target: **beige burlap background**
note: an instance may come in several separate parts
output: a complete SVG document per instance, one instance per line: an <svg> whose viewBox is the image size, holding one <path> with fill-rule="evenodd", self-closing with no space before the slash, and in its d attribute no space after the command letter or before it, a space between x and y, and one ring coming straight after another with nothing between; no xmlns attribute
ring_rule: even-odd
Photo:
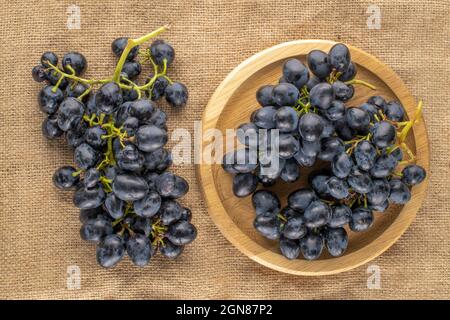
<svg viewBox="0 0 450 320"><path fill-rule="evenodd" d="M450 2L446 0L425 1L413 0L389 1L213 1L101 1L46 1L3 1L0 10L1 49L0 126L2 140L0 151L0 249L0 298L129 298L133 299L180 298L271 298L275 299L332 298L450 298L450 159L450 89ZM74 49L85 54L89 62L88 76L108 76L112 71L114 60L110 51L110 43L116 37L126 35L137 37L150 31L170 21L174 27L164 37L174 45L177 56L170 75L186 83L191 91L189 105L179 114L170 113L169 127L182 126L193 131L193 121L200 119L205 105L218 84L239 62L265 48L288 40L316 38L344 41L376 55L398 73L416 97L422 97L426 105L425 115L431 142L431 177L428 196L415 221L403 237L387 252L372 262L381 267L381 290L367 290L367 265L336 276L312 278L290 276L266 268L245 257L223 237L207 214L192 166L173 168L189 180L192 190L182 202L193 209L195 223L198 227L199 237L177 261L170 261L158 258L144 269L134 268L127 259L113 270L101 269L95 262L95 247L79 239L78 211L72 206L71 193L57 192L51 182L51 175L58 166L72 163L71 150L60 141L49 142L40 135L42 116L37 107L36 96L41 86L32 81L30 72L44 50L53 50L59 54ZM81 8L81 30L67 30L67 7L74 3ZM377 4L381 10L381 30L367 29L367 10L369 4ZM81 269L81 290L67 290L67 268L75 264Z"/></svg>

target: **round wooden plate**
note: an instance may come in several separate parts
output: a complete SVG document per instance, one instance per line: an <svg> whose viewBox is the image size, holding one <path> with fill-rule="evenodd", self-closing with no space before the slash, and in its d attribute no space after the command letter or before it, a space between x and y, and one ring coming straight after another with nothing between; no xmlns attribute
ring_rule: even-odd
<svg viewBox="0 0 450 320"><path fill-rule="evenodd" d="M314 261L307 261L301 258L294 260L288 260L281 255L277 241L266 240L253 228L254 212L250 196L246 198L237 198L232 193L232 176L224 171L219 164L198 164L197 169L199 182L203 191L210 216L227 239L241 251L252 259L270 268L287 273L310 276L334 274L352 269L373 259L389 248L404 232L413 220L424 198L428 180L412 188L412 200L404 206L391 206L386 213L375 213L375 222L368 231L360 233L349 232L349 247L343 256L335 258L324 251L319 259ZM335 42L318 40L301 40L281 44L265 50L247 59L233 70L218 87L208 103L202 118L202 130L219 129L225 138L225 129L236 129L241 123L248 122L252 112L259 107L255 97L256 89L265 84L276 84L281 76L282 64L286 59L294 57L305 61L306 54L315 48L327 52ZM378 88L374 91L362 86L356 86L355 96L346 105L358 106L373 95L378 94L389 100L395 99L403 103L409 118L413 115L418 102L411 96L403 82L396 73L373 56L357 48L350 46L352 60L357 64L358 72L356 78L370 82ZM407 142L410 148L417 156L416 163L429 171L429 145L424 121L420 121L409 135ZM284 206L288 193L305 185L309 169L301 168L301 178L299 182L289 184L278 182L270 189L279 195ZM212 141L203 139L202 149Z"/></svg>

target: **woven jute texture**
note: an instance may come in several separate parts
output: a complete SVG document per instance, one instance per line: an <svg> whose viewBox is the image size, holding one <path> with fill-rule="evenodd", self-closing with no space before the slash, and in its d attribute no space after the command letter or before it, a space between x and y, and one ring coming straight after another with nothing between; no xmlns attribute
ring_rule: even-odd
<svg viewBox="0 0 450 320"><path fill-rule="evenodd" d="M413 0L385 1L213 1L57 1L14 1L3 1L0 7L0 25L1 43L0 128L2 140L0 150L0 276L0 298L148 299L231 298L315 299L450 298L450 114L449 110L450 92L450 2L446 0L425 1ZM172 29L163 36L176 48L176 60L169 73L174 78L186 83L190 91L189 105L182 111L175 113L163 104L163 108L169 113L169 128L184 127L191 131L216 87L237 64L259 51L282 42L298 39L327 39L349 43L378 57L398 73L415 96L423 99L426 107L424 113L431 142L431 178L427 197L414 223L395 245L371 263L379 266L381 271L381 289L367 289L367 265L339 275L313 278L291 276L265 268L244 256L225 239L208 216L196 178L194 165L172 168L190 181L191 191L181 202L192 208L199 235L179 259L172 261L156 257L147 268L135 268L127 258L112 270L101 269L95 262L95 247L79 238L78 210L73 206L71 192L61 192L52 187L51 176L57 167L72 163L72 152L62 141L47 141L41 134L42 115L37 106L36 96L42 86L32 81L30 72L44 51L51 50L61 55L68 50L81 51L89 61L88 77L106 77L112 73L115 61L110 50L111 40L123 35L138 37L168 22L172 22ZM67 29L68 6L74 3L79 6L81 13L81 29ZM67 267L77 265L81 273L81 289L67 290ZM381 11L381 29L367 28L368 7L375 2Z"/></svg>

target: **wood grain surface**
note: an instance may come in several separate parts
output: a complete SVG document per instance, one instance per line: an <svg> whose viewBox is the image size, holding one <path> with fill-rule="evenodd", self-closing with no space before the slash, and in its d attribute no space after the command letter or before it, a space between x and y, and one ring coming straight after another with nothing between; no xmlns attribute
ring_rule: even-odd
<svg viewBox="0 0 450 320"><path fill-rule="evenodd" d="M197 165L197 175L211 217L222 233L229 241L250 258L270 268L291 274L311 276L333 274L349 270L367 262L381 254L391 246L404 232L413 220L423 201L428 182L428 178L421 184L412 188L412 200L404 206L392 206L384 213L375 213L375 222L368 231L361 233L349 232L349 247L343 256L335 258L324 251L319 259L314 261L307 261L303 259L289 260L282 256L278 247L278 241L270 241L259 235L253 227L254 211L251 202L251 197L237 198L232 193L232 176L224 171L219 164L203 164ZM281 76L281 66L287 58L296 57L305 62L306 53L314 49L319 49L327 52L334 42L319 40L301 40L284 43L267 49L247 59L233 70L223 81L216 90L204 111L202 122L202 131L215 128L225 133L225 129L235 129L242 123L249 121L250 114L259 107L255 97L256 89L265 84L275 84ZM355 86L355 96L345 105L350 106L358 106L374 94L381 95L388 100L396 99L402 103L409 117L413 115L418 102L411 95L403 82L394 71L373 56L357 48L349 46L353 62L357 64L358 72L356 78L370 82L378 88L374 91L362 86ZM420 121L413 129L407 140L407 144L417 157L416 163L429 171L429 144L424 121ZM307 184L307 177L311 169L301 168L301 180L292 184L278 182L269 189L278 194L284 205L290 192ZM204 138L199 156L203 155L203 148L212 142Z"/></svg>

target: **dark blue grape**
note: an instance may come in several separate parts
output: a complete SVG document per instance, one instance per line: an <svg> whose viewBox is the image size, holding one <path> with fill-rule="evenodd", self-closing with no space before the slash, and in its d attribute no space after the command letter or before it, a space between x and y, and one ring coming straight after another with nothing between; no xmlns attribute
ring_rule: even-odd
<svg viewBox="0 0 450 320"><path fill-rule="evenodd" d="M153 125L158 127L167 131L167 127L166 124L167 120L167 116L166 113L159 108L156 108L153 113L150 119L146 120L145 123L149 125Z"/></svg>
<svg viewBox="0 0 450 320"><path fill-rule="evenodd" d="M59 82L58 88L62 90L66 90L65 89L69 84L69 80L68 82L67 78L63 78L60 82L61 77L62 77L61 73L51 69L52 70L47 70L46 75L46 79L48 83L52 86L57 86L55 85Z"/></svg>
<svg viewBox="0 0 450 320"><path fill-rule="evenodd" d="M319 154L318 152L318 157L320 160L327 161L331 162L336 155L340 154L345 151L344 143L343 142L340 138L336 137L331 137L327 138L321 139L320 147L321 147Z"/></svg>
<svg viewBox="0 0 450 320"><path fill-rule="evenodd" d="M122 37L115 39L111 44L111 49L114 54L119 59L128 43L128 38L126 37ZM134 60L136 57L139 51L139 46L134 46L130 51L126 59L128 61Z"/></svg>
<svg viewBox="0 0 450 320"><path fill-rule="evenodd" d="M285 164L282 169L280 174L280 178L284 181L290 183L297 181L300 177L300 171L299 166L295 159L291 158L291 159L286 160Z"/></svg>
<svg viewBox="0 0 450 320"><path fill-rule="evenodd" d="M321 149L321 141L319 140L311 142L310 141L302 140L301 141L301 146L300 148L305 155L309 157L316 157L320 151Z"/></svg>
<svg viewBox="0 0 450 320"><path fill-rule="evenodd" d="M329 56L325 52L318 50L313 50L308 53L307 58L307 63L310 70L314 75L320 79L324 79L329 76L332 70L332 69L329 63Z"/></svg>
<svg viewBox="0 0 450 320"><path fill-rule="evenodd" d="M72 73L70 69L68 68L69 64L75 72L76 75L80 75L86 70L87 66L87 61L85 57L81 54L77 52L69 52L64 55L62 61L62 65L65 71L65 72L70 74Z"/></svg>
<svg viewBox="0 0 450 320"><path fill-rule="evenodd" d="M107 135L107 131L100 126L98 125L96 126L90 127L86 130L85 135L85 140L88 144L97 149L101 149L102 147L106 145L106 139L102 138L102 136Z"/></svg>
<svg viewBox="0 0 450 320"><path fill-rule="evenodd" d="M370 121L370 117L368 113L365 111L359 108L353 107L349 107L346 111L345 117L347 125L351 128L360 132L363 132L368 129Z"/></svg>
<svg viewBox="0 0 450 320"><path fill-rule="evenodd" d="M355 78L357 72L357 68L355 64L352 62L350 62L346 71L345 71L339 76L339 80L345 82L345 81L349 81Z"/></svg>
<svg viewBox="0 0 450 320"><path fill-rule="evenodd" d="M326 182L327 190L327 194L331 195L333 198L338 199L338 200L347 198L349 194L349 189L348 185L345 180L340 179L336 177L330 177Z"/></svg>
<svg viewBox="0 0 450 320"><path fill-rule="evenodd" d="M316 157L309 156L305 154L304 153L302 149L300 149L294 156L294 158L300 166L305 167L310 167L314 165L316 160Z"/></svg>
<svg viewBox="0 0 450 320"><path fill-rule="evenodd" d="M324 241L323 239L320 235L316 234L310 233L304 237L300 240L300 244L301 252L305 259L310 260L314 260L318 258L321 254L324 246Z"/></svg>
<svg viewBox="0 0 450 320"><path fill-rule="evenodd" d="M44 52L41 57L40 59L41 65L47 68L49 68L51 63L53 66L57 66L58 62L58 58L56 54L52 52Z"/></svg>
<svg viewBox="0 0 450 320"><path fill-rule="evenodd" d="M165 96L166 100L171 106L179 108L184 106L188 103L187 102L189 96L187 87L183 84L179 82L174 82L174 83L167 85L165 89Z"/></svg>
<svg viewBox="0 0 450 320"><path fill-rule="evenodd" d="M296 111L291 107L282 107L277 110L276 111L273 117L273 119L275 124L275 128L279 129L280 132L289 133L296 131L298 126L299 118L299 117Z"/></svg>
<svg viewBox="0 0 450 320"><path fill-rule="evenodd" d="M355 208L352 212L352 218L349 224L350 229L355 232L360 232L365 231L370 228L373 222L374 218L372 211L368 208L358 207L359 208Z"/></svg>
<svg viewBox="0 0 450 320"><path fill-rule="evenodd" d="M166 77L162 76L160 76L156 78L151 87L150 93L149 94L149 98L154 101L156 101L160 99L160 98L164 96L166 87L170 84ZM153 74L150 74L148 78L147 79L146 83L149 83L154 76Z"/></svg>
<svg viewBox="0 0 450 320"><path fill-rule="evenodd" d="M285 223L283 228L282 233L285 238L295 240L295 239L299 239L306 235L307 231L303 217L301 215L297 215L297 216L292 217Z"/></svg>
<svg viewBox="0 0 450 320"><path fill-rule="evenodd" d="M167 239L165 239L164 242L164 244L159 247L160 252L166 257L170 259L174 259L176 258L183 252L184 246L179 246L174 244Z"/></svg>
<svg viewBox="0 0 450 320"><path fill-rule="evenodd" d="M377 151L373 144L366 140L358 142L355 148L353 153L355 160L356 165L361 169L365 171L369 171L374 166L377 155Z"/></svg>
<svg viewBox="0 0 450 320"><path fill-rule="evenodd" d="M333 158L331 165L331 169L334 175L339 178L344 179L349 175L353 166L353 162L350 156L345 152L341 152Z"/></svg>
<svg viewBox="0 0 450 320"><path fill-rule="evenodd" d="M396 138L396 130L394 126L390 123L386 121L382 121L375 123L375 125L371 128L372 136L372 140L375 145L379 148L385 148L393 144Z"/></svg>
<svg viewBox="0 0 450 320"><path fill-rule="evenodd" d="M372 104L368 103L363 103L363 104L359 106L359 108L365 111L369 114L371 122L377 121L376 120L375 115L379 116L379 111L378 107Z"/></svg>
<svg viewBox="0 0 450 320"><path fill-rule="evenodd" d="M297 138L290 134L281 134L279 135L278 144L278 154L281 159L288 159L293 157L298 151L300 147L299 142Z"/></svg>
<svg viewBox="0 0 450 320"><path fill-rule="evenodd" d="M156 126L152 125L145 125L140 127L136 132L136 140L135 142L137 147L141 150L145 152L151 152L156 150L162 147L166 144L168 140L168 136L167 131Z"/></svg>
<svg viewBox="0 0 450 320"><path fill-rule="evenodd" d="M245 123L240 125L238 128L236 133L238 141L248 147L254 148L258 146L258 128L255 123L249 122L251 123Z"/></svg>
<svg viewBox="0 0 450 320"><path fill-rule="evenodd" d="M299 91L295 85L288 83L282 83L277 85L273 88L272 95L274 103L278 106L296 106L297 102L300 97L300 95Z"/></svg>
<svg viewBox="0 0 450 320"><path fill-rule="evenodd" d="M303 212L302 211L306 210L307 207L314 201L318 199L317 196L314 191L308 188L301 188L303 189L296 190L289 194L288 199L288 204L291 209Z"/></svg>
<svg viewBox="0 0 450 320"><path fill-rule="evenodd" d="M300 254L300 247L299 242L298 240L294 240L283 237L282 236L279 243L280 247L280 250L283 256L290 260L297 259Z"/></svg>
<svg viewBox="0 0 450 320"><path fill-rule="evenodd" d="M324 123L319 115L312 113L306 113L300 118L299 125L299 133L302 138L307 141L312 141L310 142L316 141L320 139L324 128Z"/></svg>
<svg viewBox="0 0 450 320"><path fill-rule="evenodd" d="M315 200L305 209L304 216L305 225L309 228L317 228L326 225L331 217L331 210L329 206L325 203L320 200Z"/></svg>
<svg viewBox="0 0 450 320"><path fill-rule="evenodd" d="M311 75L309 79L307 83L306 82L306 87L308 90L309 91L315 86L321 82L321 80L317 77L315 75Z"/></svg>
<svg viewBox="0 0 450 320"><path fill-rule="evenodd" d="M63 132L59 127L57 122L57 118L55 116L49 115L43 122L41 127L43 136L44 136L49 139L55 139L59 137L63 134Z"/></svg>
<svg viewBox="0 0 450 320"><path fill-rule="evenodd" d="M411 198L411 193L407 185L404 183L399 179L391 179L389 182L390 186L390 190L389 201L391 203L402 205L406 204Z"/></svg>
<svg viewBox="0 0 450 320"><path fill-rule="evenodd" d="M95 95L95 101L97 108L101 113L110 114L116 111L120 106L123 102L123 98L122 96L121 89L116 82L109 82L102 85L99 89Z"/></svg>
<svg viewBox="0 0 450 320"><path fill-rule="evenodd" d="M374 179L373 182L373 187L371 191L367 194L367 200L370 205L380 205L387 201L390 194L390 185L388 181L383 179Z"/></svg>
<svg viewBox="0 0 450 320"><path fill-rule="evenodd" d="M332 228L344 227L344 226L350 222L352 214L352 210L348 206L343 204L339 204L339 205L332 206L332 211L330 220L328 221L328 225Z"/></svg>
<svg viewBox="0 0 450 320"><path fill-rule="evenodd" d="M277 214L280 210L281 206L279 198L272 192L267 190L258 190L253 194L252 199L252 203L255 210L257 216L260 215L272 216Z"/></svg>
<svg viewBox="0 0 450 320"><path fill-rule="evenodd" d="M286 61L283 65L283 75L286 80L290 83L294 84L297 88L301 89L305 85L309 79L309 71L301 61L293 58Z"/></svg>
<svg viewBox="0 0 450 320"><path fill-rule="evenodd" d="M383 110L387 118L390 120L398 122L403 121L405 116L405 112L403 107L400 103L400 102L395 101L391 101L385 105Z"/></svg>
<svg viewBox="0 0 450 320"><path fill-rule="evenodd" d="M330 106L332 101L334 101L335 97L335 93L332 86L328 83L327 82L323 82L318 84L311 89L309 94L310 102L312 107L316 107L322 110L327 110Z"/></svg>
<svg viewBox="0 0 450 320"><path fill-rule="evenodd" d="M84 174L83 183L86 188L91 188L95 187L100 180L101 174L98 169L94 168L89 168L91 169L86 170Z"/></svg>
<svg viewBox="0 0 450 320"><path fill-rule="evenodd" d="M336 121L344 118L345 114L345 107L344 102L343 102L339 100L333 100L330 104L329 108L323 111L322 112L323 116L327 119L331 121Z"/></svg>
<svg viewBox="0 0 450 320"><path fill-rule="evenodd" d="M266 85L259 88L256 94L256 98L258 102L262 107L274 105L273 94L273 90L274 86L272 85Z"/></svg>
<svg viewBox="0 0 450 320"><path fill-rule="evenodd" d="M368 208L373 211L382 212L384 212L388 209L389 205L389 201L387 200L382 203L378 204L370 204L369 202Z"/></svg>
<svg viewBox="0 0 450 320"><path fill-rule="evenodd" d="M330 228L325 231L325 241L327 249L330 254L335 257L341 256L347 248L348 244L348 236L346 230L343 228Z"/></svg>
<svg viewBox="0 0 450 320"><path fill-rule="evenodd" d="M234 195L238 197L245 197L253 193L256 189L258 185L258 179L254 174L250 173L239 173L233 177L233 185L232 187Z"/></svg>
<svg viewBox="0 0 450 320"><path fill-rule="evenodd" d="M314 172L309 176L309 180L310 184L313 189L319 196L323 197L327 197L329 196L328 191L327 182L330 177L327 173L319 171L318 172Z"/></svg>
<svg viewBox="0 0 450 320"><path fill-rule="evenodd" d="M149 153L145 153L145 160L144 165L148 170L153 171L162 172L172 165L172 159L171 152L166 149L162 148L161 148Z"/></svg>
<svg viewBox="0 0 450 320"><path fill-rule="evenodd" d="M257 215L253 223L254 228L262 235L266 238L272 240L279 239L281 234L280 229L280 221L277 216L275 216Z"/></svg>
<svg viewBox="0 0 450 320"><path fill-rule="evenodd" d="M94 220L98 217L101 216L99 217L105 218L105 216L103 214L103 209L100 207L96 208L90 209L81 209L79 215L79 219L82 224L86 224L89 220ZM111 227L111 231L112 233L112 229Z"/></svg>
<svg viewBox="0 0 450 320"><path fill-rule="evenodd" d="M185 195L189 190L189 185L187 181L183 178L172 173L168 172L163 172L165 173L160 174L156 182L156 188L157 192L162 196L160 197L177 199Z"/></svg>
<svg viewBox="0 0 450 320"><path fill-rule="evenodd" d="M169 66L173 61L175 57L175 52L172 46L167 42L159 39L154 41L153 42L150 47L150 49L151 55L155 63L161 66L165 65L164 64L164 60L166 61L166 65Z"/></svg>
<svg viewBox="0 0 450 320"><path fill-rule="evenodd" d="M347 181L351 188L358 193L363 194L365 194L371 191L373 187L373 182L369 174L366 173L355 166L353 166L349 175L347 179Z"/></svg>
<svg viewBox="0 0 450 320"><path fill-rule="evenodd" d="M88 89L87 86L81 83L75 83L77 84L72 84L66 87L65 92L65 96L68 97L78 98L80 96Z"/></svg>
<svg viewBox="0 0 450 320"><path fill-rule="evenodd" d="M123 239L119 236L115 234L107 235L98 245L96 254L97 256L97 261L102 267L109 268L114 267L117 263L121 261L124 255L125 251L125 247Z"/></svg>
<svg viewBox="0 0 450 320"><path fill-rule="evenodd" d="M370 173L373 177L378 178L385 178L391 175L398 163L398 160L391 154L381 154L381 155L377 157L373 167L371 168Z"/></svg>
<svg viewBox="0 0 450 320"><path fill-rule="evenodd" d="M84 112L85 108L83 103L75 98L71 97L67 98L61 103L57 117L58 124L62 131L67 131L77 125L82 119Z"/></svg>
<svg viewBox="0 0 450 320"><path fill-rule="evenodd" d="M197 235L197 231L194 225L193 225L187 221L183 220L179 220L169 226L166 236L173 244L178 245L185 245L191 243L195 239Z"/></svg>
<svg viewBox="0 0 450 320"><path fill-rule="evenodd" d="M150 260L152 252L151 244L149 238L144 235L140 234L135 234L128 239L126 243L126 250L133 263L138 266L142 267L148 264Z"/></svg>
<svg viewBox="0 0 450 320"><path fill-rule="evenodd" d="M258 164L257 161L257 153L252 150L246 149L240 149L235 151L231 158L227 159L227 161L232 161L233 165L232 164L233 169L237 172L244 173L253 172L256 168Z"/></svg>
<svg viewBox="0 0 450 320"><path fill-rule="evenodd" d="M180 220L182 213L183 209L179 203L174 200L164 200L161 204L161 206L159 212L158 212L160 220L163 225L169 225L174 222L178 220Z"/></svg>
<svg viewBox="0 0 450 320"><path fill-rule="evenodd" d="M384 98L380 96L371 96L366 102L376 106L378 109L383 110L385 110L384 109L386 102Z"/></svg>
<svg viewBox="0 0 450 320"><path fill-rule="evenodd" d="M260 128L267 129L272 129L276 127L275 116L277 109L271 106L267 106L256 110L252 113L251 118L251 122L253 123Z"/></svg>
<svg viewBox="0 0 450 320"><path fill-rule="evenodd" d="M426 172L424 168L420 166L416 165L407 165L402 171L402 181L406 184L410 186L416 185L420 183L424 180L426 176Z"/></svg>
<svg viewBox="0 0 450 320"><path fill-rule="evenodd" d="M48 114L53 114L57 111L60 104L63 100L63 92L58 88L57 87L55 92L53 92L53 86L45 86L40 92L38 96L38 103L42 112L44 112Z"/></svg>
<svg viewBox="0 0 450 320"><path fill-rule="evenodd" d="M113 193L109 193L105 200L104 205L105 209L112 218L117 219L121 218L124 216L126 203L120 199Z"/></svg>
<svg viewBox="0 0 450 320"><path fill-rule="evenodd" d="M139 127L139 119L138 119L134 117L129 117L123 122L122 127L122 129L127 132L127 135L130 136L134 136L136 133Z"/></svg>
<svg viewBox="0 0 450 320"><path fill-rule="evenodd" d="M128 79L133 80L141 73L142 67L140 63L136 61L129 61L125 62L122 68L121 75Z"/></svg>
<svg viewBox="0 0 450 320"><path fill-rule="evenodd" d="M95 218L89 219L84 222L80 230L80 235L83 240L88 241L94 242L98 242L104 237L113 233L113 228L110 220L106 219L103 215L97 214Z"/></svg>
<svg viewBox="0 0 450 320"><path fill-rule="evenodd" d="M148 189L148 185L146 181L141 177L136 175L130 174L118 174L114 180L112 186L113 191L119 199L126 201L136 201L145 197Z"/></svg>
<svg viewBox="0 0 450 320"><path fill-rule="evenodd" d="M77 185L79 181L79 176L73 174L77 171L74 167L70 166L64 166L59 168L55 171L55 172L52 179L55 186L60 189L65 190L70 189Z"/></svg>
<svg viewBox="0 0 450 320"><path fill-rule="evenodd" d="M186 207L183 207L181 213L181 215L180 220L191 221L192 219L192 213L190 209Z"/></svg>
<svg viewBox="0 0 450 320"><path fill-rule="evenodd" d="M44 81L47 79L47 75L45 67L41 65L38 65L34 67L33 66L32 73L33 80L39 83Z"/></svg>
<svg viewBox="0 0 450 320"><path fill-rule="evenodd" d="M81 188L76 191L73 198L73 202L76 207L82 209L91 209L99 207L102 205L106 197L105 193L103 189L99 184L93 188Z"/></svg>
<svg viewBox="0 0 450 320"><path fill-rule="evenodd" d="M348 47L341 43L340 43L333 45L328 54L329 58L329 64L336 70L340 72L346 72L350 64L351 58L350 52L348 48Z"/></svg>
<svg viewBox="0 0 450 320"><path fill-rule="evenodd" d="M353 139L355 137L356 133L356 132L353 128L349 127L346 121L344 115L344 118L338 119L338 120L334 122L337 135L343 140L345 141L349 141Z"/></svg>
<svg viewBox="0 0 450 320"><path fill-rule="evenodd" d="M145 121L151 118L152 115L154 111L157 107L155 103L153 101L146 99L139 99L130 103L129 107L126 113L130 114L129 115L138 119L141 121ZM124 105L122 104L121 108Z"/></svg>
<svg viewBox="0 0 450 320"><path fill-rule="evenodd" d="M81 144L75 148L74 153L74 161L77 166L78 167L82 169L86 170L96 165L96 164L100 158L100 153L96 150L86 143Z"/></svg>

